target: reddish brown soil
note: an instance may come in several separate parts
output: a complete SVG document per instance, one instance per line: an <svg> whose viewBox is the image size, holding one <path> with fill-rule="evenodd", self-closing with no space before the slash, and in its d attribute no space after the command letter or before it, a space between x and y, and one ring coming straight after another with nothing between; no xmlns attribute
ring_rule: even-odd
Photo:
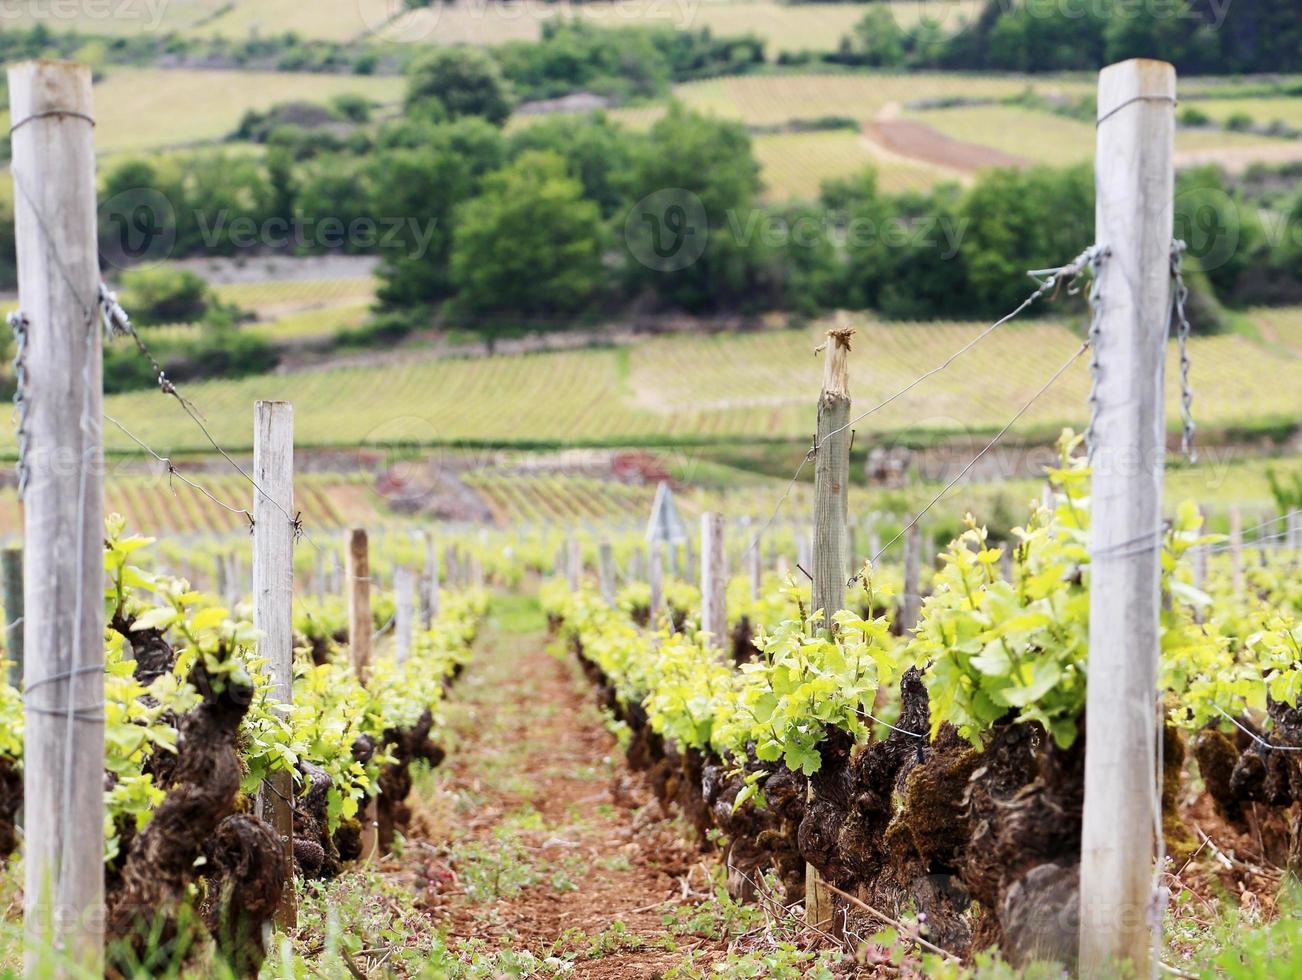
<svg viewBox="0 0 1302 980"><path fill-rule="evenodd" d="M920 122L905 120L884 120L866 123L866 134L886 148L901 155L965 171L974 171L987 168L1024 166L1027 160L996 149L951 138Z"/></svg>
<svg viewBox="0 0 1302 980"><path fill-rule="evenodd" d="M570 663L549 656L538 637L498 636L487 637L471 670L454 695L466 716L458 723L465 737L451 748L441 788L417 806L413 835L436 841L453 836L495 847L504 820L517 816L508 833L544 866L562 865L575 888L557 889L549 880L529 886L518 894L486 901L472 901L458 870L458 844L446 849L447 869L454 878L444 888L432 881L428 902L445 921L450 946L456 939L485 941L490 948L509 947L542 955L569 934L559 950L574 950L618 922L645 942L578 961L571 976L583 978L652 978L683 959L687 951L724 956L726 941L671 935L664 916L709 898L709 871L717 858L702 851L650 796L640 777L627 771L615 741L592 705L591 689ZM457 798L478 802L469 818L447 812ZM541 818L518 830L518 814L531 808Z"/></svg>

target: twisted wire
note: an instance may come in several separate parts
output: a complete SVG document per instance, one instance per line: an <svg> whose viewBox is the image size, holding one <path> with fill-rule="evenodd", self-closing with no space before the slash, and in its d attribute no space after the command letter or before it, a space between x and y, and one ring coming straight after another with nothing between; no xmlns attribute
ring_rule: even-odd
<svg viewBox="0 0 1302 980"><path fill-rule="evenodd" d="M1197 453L1194 441L1196 428L1192 411L1193 393L1190 378L1191 363L1188 351L1188 343L1191 331L1191 326L1186 314L1186 304L1189 292L1182 274L1182 259L1188 245L1182 240L1174 239L1171 246L1171 276L1173 281L1172 300L1172 310L1176 331L1180 364L1182 434L1181 444L1182 452L1191 464L1197 462Z"/></svg>

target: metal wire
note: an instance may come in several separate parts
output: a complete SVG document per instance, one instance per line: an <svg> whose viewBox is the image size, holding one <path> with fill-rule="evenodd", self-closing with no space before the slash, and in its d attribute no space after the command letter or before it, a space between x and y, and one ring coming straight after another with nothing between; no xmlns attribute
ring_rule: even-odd
<svg viewBox="0 0 1302 980"><path fill-rule="evenodd" d="M1087 341L1063 363L986 445L962 469L952 480L948 483L889 541L869 560L868 565L874 566L878 559L920 521L922 517L944 497L1007 433L1011 428L1069 367L1083 355L1089 346ZM860 571L849 579L847 587L851 586L862 579L864 572Z"/></svg>

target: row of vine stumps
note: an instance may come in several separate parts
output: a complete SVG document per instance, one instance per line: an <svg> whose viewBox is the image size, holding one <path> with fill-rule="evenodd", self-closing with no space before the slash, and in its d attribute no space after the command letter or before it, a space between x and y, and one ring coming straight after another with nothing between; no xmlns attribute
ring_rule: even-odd
<svg viewBox="0 0 1302 980"><path fill-rule="evenodd" d="M683 752L653 732L640 705L620 703L612 685L572 635L568 641L604 706L631 729L626 761L646 775L660 802L677 806L707 843L712 829L721 831L730 892L751 899L764 872L777 873L791 902L804 897L806 862L829 884L894 917L911 909L927 941L961 958L995 945L1015 966L1039 959L1074 965L1078 942L1078 896L1086 727L1069 749L1061 749L1039 724L998 724L983 748L974 747L946 723L933 738L912 735L930 732L929 700L920 670L911 667L900 680L900 716L887 737L859 746L841 729L829 729L821 746L822 766L812 777L751 756L742 768L696 748ZM1269 750L1243 731L1233 737L1208 729L1186 745L1180 732L1169 724L1164 728L1162 806L1165 852L1179 867L1199 850L1194 828L1182 817L1181 776L1190 750L1207 788L1202 817L1230 835L1257 840L1262 862L1302 874L1302 758L1295 752ZM1275 745L1302 747L1302 710L1271 703ZM882 925L858 905L841 902L836 932L870 935ZM747 623L731 632L731 654L738 664L756 655ZM765 805L733 807L738 795L756 772Z"/></svg>
<svg viewBox="0 0 1302 980"><path fill-rule="evenodd" d="M106 934L109 977L149 975L185 962L187 950L199 951L205 932L219 956L236 976L256 977L266 956L265 940L291 873L306 881L335 877L362 854L362 827L359 819L344 820L330 833L326 809L331 777L308 761L298 762L301 791L295 798L292 869L277 831L257 814L256 800L241 792L243 769L238 742L240 725L255 695L251 685L225 677L215 682L199 659L189 678L203 700L176 722L177 752L152 752L146 770L167 793L143 831L137 833L130 821L115 827L121 842L117 856L106 865ZM412 730L385 732L384 743L392 760L381 772L376 806L379 846L387 849L404 829L411 815L405 803L411 784L410 768L418 759L437 766L444 752L429 740L432 718L428 710ZM121 614L109 625L135 648L137 679L146 685L175 666L175 653L159 630L137 630ZM22 774L0 761L0 864L17 848L16 818L22 803ZM365 765L380 747L360 738L353 748L353 758ZM113 776L106 772L106 791L112 788ZM190 891L195 886L200 897L195 904Z"/></svg>

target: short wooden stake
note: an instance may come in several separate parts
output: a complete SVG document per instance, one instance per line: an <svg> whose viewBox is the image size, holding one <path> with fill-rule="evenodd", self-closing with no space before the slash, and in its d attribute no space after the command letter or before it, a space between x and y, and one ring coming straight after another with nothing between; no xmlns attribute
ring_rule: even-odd
<svg viewBox="0 0 1302 980"><path fill-rule="evenodd" d="M658 629L661 617L664 612L664 545L660 542L655 542L650 545L648 579L650 588L649 609L649 625L652 630Z"/></svg>
<svg viewBox="0 0 1302 980"><path fill-rule="evenodd" d="M424 587L422 591L422 615L425 628L430 629L439 615L441 598L440 568L437 551L432 535L427 535L425 541L425 558Z"/></svg>
<svg viewBox="0 0 1302 980"><path fill-rule="evenodd" d="M410 657L413 643L415 618L415 574L408 566L398 566L395 570L395 619L396 659L399 664L405 663Z"/></svg>
<svg viewBox="0 0 1302 980"><path fill-rule="evenodd" d="M569 591L573 593L579 590L582 580L583 565L581 545L577 538L570 537L567 542L567 556L566 569Z"/></svg>
<svg viewBox="0 0 1302 980"><path fill-rule="evenodd" d="M911 634L916 627L920 617L921 603L921 569L923 545L920 526L912 515L906 515L906 520L909 524L904 536L903 585L903 594L901 598L901 626L904 634Z"/></svg>
<svg viewBox="0 0 1302 980"><path fill-rule="evenodd" d="M374 627L371 606L371 588L368 533L363 529L353 529L349 535L347 561L349 640L352 665L359 682L365 685L368 679Z"/></svg>
<svg viewBox="0 0 1302 980"><path fill-rule="evenodd" d="M17 64L8 71L19 305L27 325L25 390L28 481L24 498L24 675L27 697L23 774L26 815L23 892L27 945L25 976L60 977L103 974L104 912L104 654L101 345L91 69L74 63L42 60ZM60 962L42 962L51 943Z"/></svg>
<svg viewBox="0 0 1302 980"><path fill-rule="evenodd" d="M707 634L707 644L715 650L725 651L727 641L726 596L727 579L724 534L724 519L722 514L707 512L701 516L701 630Z"/></svg>
<svg viewBox="0 0 1302 980"><path fill-rule="evenodd" d="M1232 575L1232 586L1235 596L1242 595L1245 590L1246 583L1244 566L1242 513L1237 506L1230 509L1230 524L1229 545Z"/></svg>
<svg viewBox="0 0 1302 980"><path fill-rule="evenodd" d="M292 624L294 523L293 488L293 411L289 402L257 401L254 413L253 476L255 480L252 579L254 625L260 633L258 644L259 657L266 660L271 683L270 694L278 702L289 707L293 702L293 628ZM271 774L262 789L262 812L280 836L291 868L293 864L293 773L287 771ZM296 897L292 879L287 881L275 921L284 929L294 929L297 920Z"/></svg>
<svg viewBox="0 0 1302 980"><path fill-rule="evenodd" d="M762 550L760 541L757 537L745 553L746 566L749 576L751 597L752 601L759 601L763 588L763 577L764 567Z"/></svg>
<svg viewBox="0 0 1302 980"><path fill-rule="evenodd" d="M1096 242L1110 251L1100 268L1101 326L1093 353L1098 363L1098 412L1093 443L1089 639L1084 801L1080 872L1080 971L1087 979L1150 971L1150 939L1161 930L1153 880L1154 826L1158 819L1159 793L1155 778L1164 445L1163 367L1168 330L1173 209L1173 146L1176 76L1171 64L1136 58L1105 68L1099 75L1096 175Z"/></svg>
<svg viewBox="0 0 1302 980"><path fill-rule="evenodd" d="M608 541L602 541L599 545L598 554L599 576L600 587L603 599L613 608L615 601L615 565L612 544Z"/></svg>
<svg viewBox="0 0 1302 980"><path fill-rule="evenodd" d="M9 684L15 688L21 687L24 667L24 605L23 582L23 553L21 548L11 547L3 550L3 595L5 622L5 638L6 656L9 661Z"/></svg>

